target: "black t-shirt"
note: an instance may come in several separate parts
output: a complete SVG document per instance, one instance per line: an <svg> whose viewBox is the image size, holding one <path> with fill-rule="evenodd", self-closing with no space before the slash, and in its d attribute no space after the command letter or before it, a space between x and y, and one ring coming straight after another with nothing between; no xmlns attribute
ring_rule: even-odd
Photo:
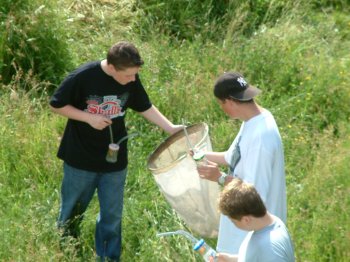
<svg viewBox="0 0 350 262"><path fill-rule="evenodd" d="M125 85L121 85L103 71L99 61L94 61L83 65L71 73L62 83L51 98L50 105L56 108L60 108L69 105L93 114L102 114L107 115L112 118L113 142L115 143L121 138L127 135L124 121L127 107L139 112L144 112L152 106L151 102L140 80L138 75L136 75L136 80ZM120 144L117 163L108 163L105 158L107 153L109 144L111 143L109 127L102 130L95 129L86 123L79 121L68 119L67 123L57 156L71 166L81 169L96 172L107 172L121 170L127 166L127 139Z"/></svg>

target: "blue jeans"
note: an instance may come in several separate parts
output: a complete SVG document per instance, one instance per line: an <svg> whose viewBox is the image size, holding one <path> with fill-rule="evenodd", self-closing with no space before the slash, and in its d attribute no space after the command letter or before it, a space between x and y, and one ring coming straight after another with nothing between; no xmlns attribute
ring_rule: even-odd
<svg viewBox="0 0 350 262"><path fill-rule="evenodd" d="M61 203L60 212L58 220L58 227L62 229L64 236L70 236L77 237L79 234L79 226L85 212L97 188L97 192L100 208L100 212L96 221L95 242L97 255L103 259L107 258L118 262L121 252L121 227L123 204L123 195L127 169L120 171L105 173L98 173L77 169L64 163L64 177L62 182L61 195Z"/></svg>

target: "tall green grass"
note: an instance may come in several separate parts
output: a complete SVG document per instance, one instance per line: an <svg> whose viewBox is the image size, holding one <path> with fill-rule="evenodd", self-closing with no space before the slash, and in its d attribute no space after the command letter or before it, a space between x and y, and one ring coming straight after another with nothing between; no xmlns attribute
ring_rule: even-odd
<svg viewBox="0 0 350 262"><path fill-rule="evenodd" d="M171 0L166 1L148 0L138 0L135 5L141 10L140 17L141 21L137 30L144 39L149 39L149 35L154 29L159 33L169 35L177 39L193 40L200 35L204 35L207 39L216 40L221 40L223 31L227 30L233 33L234 31L244 35L251 35L260 25L265 24L273 25L288 12L292 11L294 6L301 1L290 1L246 0L216 0L218 1L208 0L203 1Z"/></svg>
<svg viewBox="0 0 350 262"><path fill-rule="evenodd" d="M76 250L74 240L63 251L59 247L59 238L55 226L59 205L59 189L61 178L61 163L55 156L59 137L64 126L63 119L55 115L51 115L46 107L23 94L19 94L18 100L11 101L21 101L21 106L14 106L15 103L6 103L2 108L1 112L5 117L1 119L1 142L0 195L1 209L0 232L3 237L0 246L0 257L5 261L93 261L93 234L96 216L98 209L97 199L93 199L82 226L82 236L80 242L82 246L82 254ZM309 168L305 173L305 178L288 184L289 226L295 245L297 261L346 261L349 254L346 246L350 245L348 235L350 230L348 225L350 204L346 196L349 192L349 181L347 177L349 165L349 153L350 143L349 130L342 127L339 132L341 139L335 138L331 129L324 133L315 135L317 143L313 147L315 154L315 161L311 162L307 159ZM159 192L150 172L146 170L146 160L154 145L148 142L153 136L151 131L130 143L130 156L131 162L125 195L123 257L125 261L194 261L199 258L193 252L189 243L181 237L158 239L156 233L180 229L189 230L177 216ZM289 177L296 175L300 167L296 166L290 170ZM10 92L1 95L2 101L9 100ZM145 123L135 116L135 121L146 129ZM216 130L211 130L212 135L219 135ZM209 240L210 245L215 246L215 240Z"/></svg>
<svg viewBox="0 0 350 262"><path fill-rule="evenodd" d="M82 235L78 242L72 239L61 250L55 223L59 210L60 185L62 176L61 161L55 157L66 119L50 113L47 103L53 86L58 85L66 71L88 60L103 59L107 49L113 42L123 39L131 40L138 46L145 63L141 73L142 80L154 104L175 123L180 123L183 118L190 123L205 122L209 125L213 148L218 151L226 150L239 128L239 123L229 121L215 101L211 91L214 81L223 71L236 70L245 74L252 84L258 85L263 91L257 102L273 112L279 125L285 148L288 196L288 223L295 245L297 261L345 261L349 256L349 222L350 202L345 196L349 195L349 181L346 174L349 167L350 130L349 77L349 16L340 9L331 11L339 5L346 6L346 1L321 1L321 7L314 1L298 1L296 7L292 8L292 1L286 1L282 10L278 1L238 1L218 1L216 6L213 1L203 1L202 5L196 6L194 1L187 1L185 5L178 5L173 1L77 1L45 2L45 6L35 13L43 3L39 1L16 1L19 8L3 0L0 6L2 37L11 32L19 37L11 45L28 42L29 33L41 30L37 23L45 21L47 26L35 41L29 41L25 49L11 48L9 54L0 51L0 66L3 71L9 60L16 66L5 82L5 74L0 82L0 146L0 235L4 237L0 243L0 261L94 261L94 230L98 205L96 197L91 203L82 226ZM129 152L130 164L125 192L123 230L123 261L200 261L200 257L192 251L190 243L181 237L157 238L155 233L180 229L189 230L164 199L146 166L147 157L167 135L148 123L137 114L128 112L127 125L131 132L136 130L143 135L130 141ZM215 7L231 3L232 13L222 14L223 10ZM9 47L8 38L0 37L0 44ZM10 20L15 22L8 32L3 30ZM47 67L46 76L33 69ZM162 9L180 17L162 15ZM21 14L32 22L24 26ZM206 239L215 248L216 239ZM49 41L53 33L58 41ZM61 65L60 58L68 64ZM8 60L3 58L16 54ZM25 56L19 55L26 50Z"/></svg>
<svg viewBox="0 0 350 262"><path fill-rule="evenodd" d="M46 3L27 1L23 0L11 1L4 1L0 12L0 33L2 39L0 53L0 70L2 81L8 84L12 79L12 77L22 70L26 73L33 73L43 81L58 82L71 64L70 56L67 49L68 45L62 22L62 17L60 13L50 1L46 1Z"/></svg>
<svg viewBox="0 0 350 262"><path fill-rule="evenodd" d="M133 1L91 1L87 0L77 1L45 1L37 0L33 1L21 0L10 1L6 0L0 0L0 81L6 84L10 83L13 77L22 71L26 74L34 74L42 80L53 84L50 88L51 93L68 71L73 70L77 63L83 63L87 60L98 59L105 56L108 47L117 39L128 38L137 13L132 11ZM20 83L24 89L26 83Z"/></svg>
<svg viewBox="0 0 350 262"><path fill-rule="evenodd" d="M350 191L350 181L348 177L350 165L350 147L349 124L346 130L342 129L341 135L341 139L334 139L333 130L329 130L319 136L319 144L312 149L316 152L316 158L304 178L297 183L290 183L288 188L289 204L289 221L288 225L292 233L296 249L295 249L298 261L347 261L350 255L350 240L349 236L350 232L350 215L349 211L350 203L349 195Z"/></svg>

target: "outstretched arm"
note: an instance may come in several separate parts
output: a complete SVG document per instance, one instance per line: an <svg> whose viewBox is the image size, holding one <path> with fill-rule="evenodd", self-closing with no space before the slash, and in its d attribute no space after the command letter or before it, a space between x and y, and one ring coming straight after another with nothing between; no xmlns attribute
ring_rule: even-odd
<svg viewBox="0 0 350 262"><path fill-rule="evenodd" d="M227 163L225 159L225 157L224 157L226 152L205 152L205 156L208 160L216 163L222 165L227 165Z"/></svg>
<svg viewBox="0 0 350 262"><path fill-rule="evenodd" d="M149 121L155 124L161 128L166 132L170 134L172 134L183 128L183 126L181 125L175 125L166 118L153 104L152 107L145 111L140 113L141 115Z"/></svg>

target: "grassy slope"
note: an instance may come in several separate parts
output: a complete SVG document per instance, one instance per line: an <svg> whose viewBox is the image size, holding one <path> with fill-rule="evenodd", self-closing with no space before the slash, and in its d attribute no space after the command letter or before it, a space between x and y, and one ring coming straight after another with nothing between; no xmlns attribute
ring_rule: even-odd
<svg viewBox="0 0 350 262"><path fill-rule="evenodd" d="M219 47L211 43L201 46L201 42L184 42L180 47L170 46L168 40L148 43L137 42L147 63L141 74L154 101L174 122L180 122L182 117L192 122L205 121L210 124L214 148L223 151L231 140L232 125L219 110L211 95L211 85L217 74L226 68L244 69L255 80L259 80L263 88L274 87L271 97L265 96L261 102L275 113L286 147L289 205L289 226L295 242L298 261L345 261L350 255L348 250L350 236L348 223L350 210L348 173L350 144L349 129L344 127L335 139L333 130L318 134L314 129L320 119L337 119L337 111L339 90L347 90L349 80L346 74L349 63L347 43L348 22L347 18L342 20L344 38L341 45L332 41L338 37L330 23L323 27L303 26L286 24L257 35L253 41L247 41L242 50L235 45ZM93 234L96 215L98 211L97 198L94 199L83 224L81 243L83 255L77 255L73 242L67 245L64 252L59 249L55 222L59 206L59 191L61 179L61 162L55 157L59 137L63 131L65 120L48 112L46 97L42 100L21 95L17 99L7 91L1 91L0 146L0 235L4 237L0 243L0 261L93 261ZM146 167L147 156L165 135L133 114L129 114L129 129L137 128L145 135L130 142L130 175L127 180L125 198L123 256L125 261L192 261L200 257L194 255L188 242L182 238L157 239L155 233L186 228L163 198ZM67 31L79 36L78 44L71 46L76 63L104 55L105 48L118 36L132 36L118 28L111 32L103 26L90 35L91 30L85 26L90 20L78 19L78 10L90 19L98 14L90 10L83 0L70 9L76 22L67 25ZM285 101L283 95L294 90L303 92ZM105 18L111 20L116 18L107 15L111 6L104 5ZM336 87L325 92L319 87ZM29 86L39 85L26 78ZM334 49L345 50L341 56ZM293 90L278 90L288 86ZM210 240L210 245L215 246L215 240ZM341 106L346 111L346 103ZM322 15L319 21L325 21ZM305 68L299 68L300 62ZM121 19L116 24L123 24Z"/></svg>
<svg viewBox="0 0 350 262"><path fill-rule="evenodd" d="M87 213L83 226L81 243L84 255L77 255L73 243L68 245L65 252L60 251L55 225L59 202L59 187L61 178L60 161L55 158L56 147L58 143L57 136L65 123L62 119L47 113L47 109L34 104L21 97L23 107L18 110L7 104L1 109L7 112L1 120L1 144L0 153L1 159L0 196L1 208L0 233L3 237L0 246L0 258L6 261L65 261L90 261L93 256L93 237L94 223L98 207L96 198ZM349 254L349 225L350 203L348 198L350 185L348 177L349 163L350 137L348 128L341 129L340 139L334 139L333 135L326 132L318 137L320 142L318 146L316 161L311 166L300 183L290 183L288 188L289 202L289 227L294 240L298 261L345 261ZM150 174L145 167L146 158L151 149L142 150L143 144L136 140L130 147L132 159L139 159L140 164L132 163L127 183L125 199L123 256L126 261L173 261L176 253L180 258L174 261L189 261L196 259L188 242L182 238L171 238L160 240L154 235L158 232L170 231L176 229L186 229L171 209L160 193ZM7 93L1 97L2 101L8 99ZM209 242L215 246L215 239Z"/></svg>

